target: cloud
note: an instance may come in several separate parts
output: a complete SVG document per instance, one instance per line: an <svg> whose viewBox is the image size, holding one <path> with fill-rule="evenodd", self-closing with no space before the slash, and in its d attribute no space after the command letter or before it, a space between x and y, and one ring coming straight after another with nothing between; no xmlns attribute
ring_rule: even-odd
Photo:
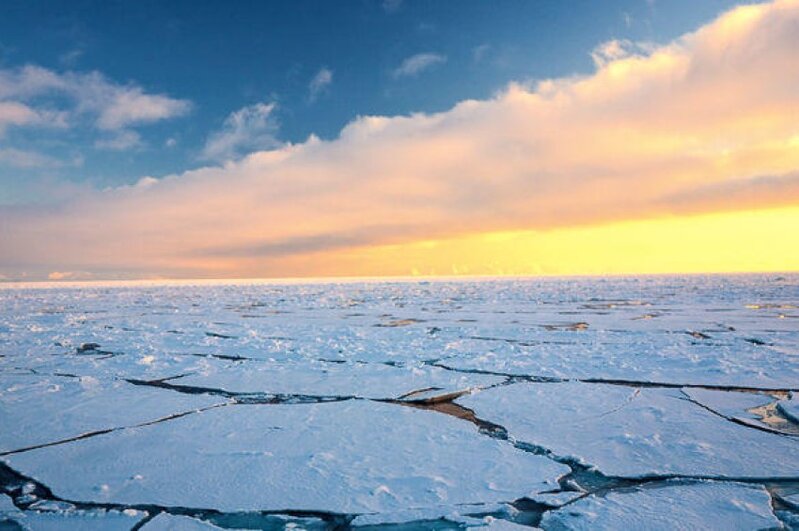
<svg viewBox="0 0 799 531"><path fill-rule="evenodd" d="M111 137L102 138L95 141L94 146L99 149L117 151L122 151L141 146L142 142L140 135L134 131L128 130L116 131Z"/></svg>
<svg viewBox="0 0 799 531"><path fill-rule="evenodd" d="M333 81L333 71L326 67L323 67L318 71L309 84L309 99L311 102L315 101L318 97Z"/></svg>
<svg viewBox="0 0 799 531"><path fill-rule="evenodd" d="M486 43L474 47L472 50L472 56L473 62L478 63L482 62L485 58L488 53L491 49L490 45Z"/></svg>
<svg viewBox="0 0 799 531"><path fill-rule="evenodd" d="M605 53L591 74L511 85L491 99L463 101L442 113L358 117L329 142L313 137L299 144L279 144L274 139L273 104L257 104L233 113L206 147L211 159L223 160L269 146L223 166L201 168L148 182L147 186L92 192L57 206L0 208L0 271L15 278L18 271L108 271L179 276L291 275L301 261L305 272L324 274L329 249L408 242L493 231L545 229L696 213L772 207L799 203L799 133L795 116L799 116L798 1L784 0L734 9L694 32L653 49Z"/></svg>
<svg viewBox="0 0 799 531"><path fill-rule="evenodd" d="M221 129L208 137L201 157L206 160L223 161L234 159L248 152L275 147L279 144L275 136L277 129L277 121L271 116L275 108L275 103L256 103L233 112L226 118Z"/></svg>
<svg viewBox="0 0 799 531"><path fill-rule="evenodd" d="M382 5L383 9L388 13L393 13L397 11L401 8L403 4L403 0L383 0Z"/></svg>
<svg viewBox="0 0 799 531"><path fill-rule="evenodd" d="M12 148L0 148L0 166L3 165L21 169L42 168L56 168L66 165L63 161L48 156L43 154L27 150L23 150Z"/></svg>
<svg viewBox="0 0 799 531"><path fill-rule="evenodd" d="M447 57L443 55L435 53L420 53L407 58L392 72L392 77L397 78L415 76L424 71L446 62Z"/></svg>
<svg viewBox="0 0 799 531"><path fill-rule="evenodd" d="M69 71L61 73L33 65L23 67L0 69L0 133L7 126L35 126L60 127L75 126L87 120L90 128L102 131L123 131L122 135L131 138L132 133L126 129L185 115L191 110L191 103L186 100L176 99L163 94L151 94L135 84L116 84L98 72L81 73ZM100 144L109 141L101 139Z"/></svg>
<svg viewBox="0 0 799 531"><path fill-rule="evenodd" d="M90 280L95 277L92 273L83 271L51 271L47 276L48 280L61 281Z"/></svg>
<svg viewBox="0 0 799 531"><path fill-rule="evenodd" d="M39 110L33 108L23 103L12 101L0 101L0 135L2 135L9 126L28 126L58 128L66 127L65 114L57 111L53 111L45 109Z"/></svg>
<svg viewBox="0 0 799 531"><path fill-rule="evenodd" d="M597 46L591 51L591 56L596 66L600 68L611 62L617 61L635 56L643 57L658 48L653 44L648 42L635 42L625 39L612 39Z"/></svg>

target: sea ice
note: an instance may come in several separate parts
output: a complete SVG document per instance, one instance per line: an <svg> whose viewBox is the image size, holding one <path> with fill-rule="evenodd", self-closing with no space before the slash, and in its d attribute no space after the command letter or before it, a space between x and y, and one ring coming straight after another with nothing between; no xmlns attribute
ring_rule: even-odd
<svg viewBox="0 0 799 531"><path fill-rule="evenodd" d="M304 405L228 406L158 424L113 433L5 457L13 468L48 485L57 495L70 500L191 507L229 511L258 510L309 510L352 513L379 512L457 504L508 501L556 487L556 479L569 471L567 467L514 448L506 443L486 437L466 422L436 413L403 406L357 401Z"/></svg>
<svg viewBox="0 0 799 531"><path fill-rule="evenodd" d="M209 531L223 529L210 523L202 521L192 517L173 515L166 513L160 513L141 528L146 531Z"/></svg>
<svg viewBox="0 0 799 531"><path fill-rule="evenodd" d="M493 385L502 382L504 378L485 375L461 374L426 365L394 366L371 363L329 363L317 361L279 362L258 361L221 364L212 368L169 381L176 385L223 389L227 391L246 394L263 393L272 394L329 396L353 396L378 399L395 399L414 391L433 388L437 391L454 391Z"/></svg>
<svg viewBox="0 0 799 531"><path fill-rule="evenodd" d="M799 395L794 391L787 399L779 401L777 404L778 409L790 420L795 423L799 423Z"/></svg>
<svg viewBox="0 0 799 531"><path fill-rule="evenodd" d="M189 396L154 388L140 388L123 381L99 380L90 376L76 378L53 376L21 375L3 375L0 379L0 426L13 428L0 430L0 454L21 449L55 442L92 432L139 424L221 403L226 400L210 396Z"/></svg>
<svg viewBox="0 0 799 531"><path fill-rule="evenodd" d="M72 511L56 513L28 511L5 515L6 521L15 523L4 527L3 514L0 512L0 529L21 529L27 531L59 531L67 529L71 531L129 531L144 518L145 512L128 510L123 512L119 511Z"/></svg>
<svg viewBox="0 0 799 531"><path fill-rule="evenodd" d="M659 530L723 530L778 529L782 526L771 511L770 496L763 487L733 483L702 482L687 484L677 484L667 483L608 493L602 496L592 495L581 499L563 508L545 513L540 526L547 530L636 529Z"/></svg>
<svg viewBox="0 0 799 531"><path fill-rule="evenodd" d="M668 475L737 478L754 478L799 477L799 441L789 437L765 432L735 424L687 401L679 389L658 389L569 382L565 383L522 383L488 390L460 398L456 402L473 410L478 417L503 426L514 439L551 450L555 455L572 458L611 476L638 477Z"/></svg>

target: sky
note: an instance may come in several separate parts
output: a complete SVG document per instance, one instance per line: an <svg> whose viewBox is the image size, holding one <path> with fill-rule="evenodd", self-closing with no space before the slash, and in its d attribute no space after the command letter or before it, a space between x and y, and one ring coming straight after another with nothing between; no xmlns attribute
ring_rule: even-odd
<svg viewBox="0 0 799 531"><path fill-rule="evenodd" d="M349 2L46 2L6 1L0 21L0 280L501 274L530 275L775 271L799 270L799 0L742 5L727 1L623 0L609 2L356 0Z"/></svg>

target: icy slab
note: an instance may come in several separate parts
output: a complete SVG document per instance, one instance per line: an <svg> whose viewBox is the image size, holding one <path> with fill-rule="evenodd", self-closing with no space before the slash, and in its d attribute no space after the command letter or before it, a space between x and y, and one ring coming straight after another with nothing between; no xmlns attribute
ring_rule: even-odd
<svg viewBox="0 0 799 531"><path fill-rule="evenodd" d="M506 443L481 435L472 425L452 417L408 407L359 401L304 405L228 406L154 425L117 432L71 443L9 456L5 459L19 472L42 481L63 499L215 509L224 512L254 510L311 510L344 513L381 512L459 504L507 501L557 487L556 479L570 470L566 466L515 449Z"/></svg>
<svg viewBox="0 0 799 531"><path fill-rule="evenodd" d="M741 484L715 483L669 484L640 488L625 492L611 492L603 496L589 496L558 510L545 513L541 525L542 529L555 530L565 529L576 530L605 529L690 530L698 529L711 530L740 530L780 528L780 523L771 511L770 496L763 487Z"/></svg>
<svg viewBox="0 0 799 531"><path fill-rule="evenodd" d="M442 520L457 521L463 514L488 513L495 513L509 511L508 506L501 504L476 504L456 508L451 506L437 507L431 507L423 509L410 509L385 513L360 514L351 521L351 526L358 528L364 527L394 525L412 522Z"/></svg>
<svg viewBox="0 0 799 531"><path fill-rule="evenodd" d="M0 430L0 453L12 451L50 443L92 432L154 421L173 415L223 403L223 398L201 395L183 395L166 390L151 388L140 388L123 381L109 381L87 376L77 378L27 375L3 375L0 379L0 426L14 428Z"/></svg>
<svg viewBox="0 0 799 531"><path fill-rule="evenodd" d="M792 422L799 423L799 394L793 392L789 398L780 401L777 405L778 409Z"/></svg>
<svg viewBox="0 0 799 531"><path fill-rule="evenodd" d="M586 465L593 466L606 475L632 477L671 475L736 478L799 477L799 441L793 438L765 432L733 423L689 402L678 389L658 389L569 382L540 384L522 383L488 390L460 398L457 402L473 410L479 418L504 426L514 439L551 450L556 455L572 458Z"/></svg>
<svg viewBox="0 0 799 531"><path fill-rule="evenodd" d="M489 529L493 531L529 531L537 529L529 526L518 524L508 520L488 516L483 518L456 518L454 521L461 524L467 529L479 529L477 530Z"/></svg>
<svg viewBox="0 0 799 531"><path fill-rule="evenodd" d="M264 393L271 394L321 396L353 396L377 399L396 399L418 390L431 390L434 396L447 392L490 386L505 381L502 377L484 375L462 374L435 367L417 364L405 366L359 363L332 363L316 361L286 362L267 362L259 361L225 365L221 363L214 367L170 381L174 385L221 389L232 392L246 394Z"/></svg>
<svg viewBox="0 0 799 531"><path fill-rule="evenodd" d="M22 529L28 531L59 531L67 529L77 531L129 531L147 515L141 511L127 510L125 511L73 511L58 513L49 513L28 511L14 515L11 521L15 522Z"/></svg>
<svg viewBox="0 0 799 531"><path fill-rule="evenodd" d="M572 491L561 491L563 492L549 493L542 493L529 496L534 501L549 506L558 507L571 502L584 495L584 492Z"/></svg>
<svg viewBox="0 0 799 531"><path fill-rule="evenodd" d="M210 523L187 516L172 515L165 513L160 513L141 528L146 531L209 531L223 529Z"/></svg>

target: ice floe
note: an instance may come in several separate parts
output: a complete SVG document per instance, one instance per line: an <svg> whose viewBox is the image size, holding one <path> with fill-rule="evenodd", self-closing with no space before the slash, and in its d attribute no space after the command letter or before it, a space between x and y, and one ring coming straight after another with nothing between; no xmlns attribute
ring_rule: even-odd
<svg viewBox="0 0 799 531"><path fill-rule="evenodd" d="M256 510L311 510L350 513L378 512L417 507L509 501L558 486L555 480L569 471L567 467L484 436L468 423L440 414L397 405L356 401L306 405L234 406L220 408L162 423L131 429L5 457L12 467L47 484L57 495L70 500L191 507L229 511Z"/></svg>
<svg viewBox="0 0 799 531"><path fill-rule="evenodd" d="M564 383L522 383L488 390L460 398L457 402L473 410L478 417L503 426L514 439L544 448L556 454L596 468L605 475L631 477L680 475L705 477L756 478L799 477L799 441L791 437L768 433L732 423L690 402L676 389L660 389L568 382Z"/></svg>
<svg viewBox="0 0 799 531"><path fill-rule="evenodd" d="M669 530L739 530L781 528L780 523L771 511L769 493L760 486L712 482L703 482L688 484L664 484L608 493L601 496L587 496L561 509L545 513L540 527L549 530L628 529Z"/></svg>

